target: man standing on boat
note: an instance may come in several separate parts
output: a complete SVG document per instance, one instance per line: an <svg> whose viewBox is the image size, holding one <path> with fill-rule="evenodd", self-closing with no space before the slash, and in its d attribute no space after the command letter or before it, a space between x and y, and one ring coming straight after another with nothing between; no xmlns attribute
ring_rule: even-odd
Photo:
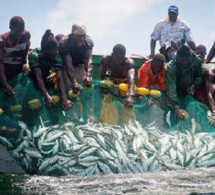
<svg viewBox="0 0 215 195"><path fill-rule="evenodd" d="M153 57L155 53L156 41L159 40L161 48L160 47L160 52L166 56L165 53L165 43L169 41L173 41L176 43L179 41L183 39L187 42L191 49L195 51L195 47L196 47L194 42L192 36L190 29L186 22L178 18L178 12L179 14L178 7L173 5L168 8L168 16L167 18L162 20L157 24L156 25L152 34L151 35L151 44L150 42L151 51L150 58L152 58Z"/></svg>
<svg viewBox="0 0 215 195"><path fill-rule="evenodd" d="M113 81L114 84L118 85L122 83L128 83L129 87L129 91L127 100L125 104L126 107L130 107L133 106L135 99L134 89L135 83L135 76L134 61L130 58L126 57L126 50L125 46L121 44L118 44L114 46L113 51L111 55L104 56L101 61L101 65L100 78L102 81L107 75L111 81Z"/></svg>
<svg viewBox="0 0 215 195"><path fill-rule="evenodd" d="M24 74L27 75L30 71L28 60L28 52L30 45L30 34L29 32L25 30L25 24L24 20L20 17L18 16L14 16L10 21L9 28L10 26L10 31L0 36L0 87L3 87L4 90L7 95L13 95L15 92L13 88L8 84L8 80L10 80L15 77L20 73L24 71Z"/></svg>
<svg viewBox="0 0 215 195"><path fill-rule="evenodd" d="M72 33L66 36L60 41L59 48L59 54L62 56L66 69L64 76L65 81L66 85L66 88L73 88L73 92L76 93L82 89L80 85L83 81L83 84L87 86L91 86L92 84L92 70L93 66L92 59L92 54L93 42L91 38L86 34L86 28L84 25L80 24L73 24L72 29Z"/></svg>
<svg viewBox="0 0 215 195"><path fill-rule="evenodd" d="M167 93L168 98L171 105L174 106L175 112L175 117L176 119L180 119L184 118L184 113L180 110L179 105L179 100L189 94L194 95L194 93L199 84L201 83L203 74L203 66L200 58L191 50L189 46L184 45L179 48L177 52L173 57L173 60L171 61L166 65L165 82Z"/></svg>

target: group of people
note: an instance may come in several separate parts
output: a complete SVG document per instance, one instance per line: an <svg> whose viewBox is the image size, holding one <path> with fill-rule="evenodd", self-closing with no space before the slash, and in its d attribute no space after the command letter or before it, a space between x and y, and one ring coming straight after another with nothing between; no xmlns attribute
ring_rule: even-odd
<svg viewBox="0 0 215 195"><path fill-rule="evenodd" d="M60 35L55 36L50 30L46 30L41 41L41 48L30 49L30 41L31 35L25 28L25 22L21 17L17 16L11 18L9 25L10 31L1 35L0 38L0 87L3 88L7 95L12 96L15 92L13 88L8 84L10 80L14 78L23 71L25 75L29 75L35 81L36 87L40 89L46 102L47 106L51 107L55 106L54 98L49 95L49 89L55 86L58 88L61 93L62 99L62 107L65 109L70 109L73 105L71 101L67 99L66 89L72 88L74 93L82 90L80 83L82 83L87 86L92 86L92 70L93 66L92 59L92 54L93 42L90 37L86 35L86 29L84 25L74 24L72 27L72 32L68 36ZM54 76L57 79L53 79Z"/></svg>
<svg viewBox="0 0 215 195"><path fill-rule="evenodd" d="M86 34L86 27L81 24L73 24L71 33L66 36L60 34L55 36L50 30L46 30L41 41L41 48L30 49L30 41L31 35L25 28L25 22L21 17L15 16L9 22L10 31L0 36L0 87L3 88L6 94L11 96L15 93L13 88L7 82L12 79L22 72L26 75L30 75L44 96L47 106L52 107L56 105L49 93L49 89L56 85L61 93L62 99L62 108L67 109L72 108L73 104L67 97L66 90L72 87L74 94L82 90L81 84L91 87L93 81L92 76L93 63L92 58L93 40ZM212 113L210 124L215 127L215 104L214 100L215 96L215 66L209 63L215 55L215 42L206 59L206 47L203 45L196 46L189 27L186 23L178 17L179 10L177 6L170 6L168 9L168 17L157 24L151 36L151 52L148 59L138 71L138 87L153 88L166 92L169 103L175 108L175 117L180 120L185 116L179 107L179 99L184 97L188 94L192 95L199 101L207 105L210 109ZM107 78L112 81L117 85L121 83L128 83L129 88L128 95L125 106L130 107L135 103L135 64L133 60L126 56L126 47L120 43L114 46L111 54L103 57L101 61L100 79ZM160 41L160 53L155 54L156 40ZM57 79L52 79L54 75Z"/></svg>

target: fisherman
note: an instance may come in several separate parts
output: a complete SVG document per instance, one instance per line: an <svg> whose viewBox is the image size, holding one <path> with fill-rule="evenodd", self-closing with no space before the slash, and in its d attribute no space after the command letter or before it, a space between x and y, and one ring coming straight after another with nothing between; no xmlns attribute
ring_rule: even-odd
<svg viewBox="0 0 215 195"><path fill-rule="evenodd" d="M163 54L155 54L152 59L152 60L145 62L142 67L138 70L138 87L143 87L147 88L150 87L161 90L162 91L166 91L165 82L165 58Z"/></svg>
<svg viewBox="0 0 215 195"><path fill-rule="evenodd" d="M13 95L15 92L13 88L13 87L8 84L8 81L12 79L22 72L26 75L30 73L30 69L28 61L28 53L30 45L30 33L26 30L25 29L25 23L23 19L19 16L15 16L11 18L9 25L10 31L1 35L0 38L0 87L2 87L7 95Z"/></svg>
<svg viewBox="0 0 215 195"><path fill-rule="evenodd" d="M51 32L50 30L46 30L46 31L42 38L41 45L41 49L38 48L34 49L32 53L30 54L29 59L30 66L32 70L34 79L36 80L39 88L44 96L46 103L48 107L52 107L56 105L55 104L54 100L50 95L48 91L48 89L52 88L53 86L54 85L47 81L49 77L51 72L56 74L58 87L61 93L62 97L62 105L63 109L69 109L73 106L72 102L67 99L67 96L63 79L62 72L64 68L63 66L63 62L62 58L58 55L57 56L58 48L58 43L54 36Z"/></svg>
<svg viewBox="0 0 215 195"><path fill-rule="evenodd" d="M165 43L168 41L173 41L176 43L180 40L185 39L186 43L187 42L191 49L195 51L195 44L193 40L191 32L189 27L185 21L181 20L178 16L179 11L177 6L173 5L170 5L168 9L168 16L167 18L162 20L157 24L156 25L152 34L151 35L151 44L150 42L151 51L150 58L152 58L153 57L155 53L156 41L159 40L161 48L160 49L160 53L164 54L165 56Z"/></svg>
<svg viewBox="0 0 215 195"><path fill-rule="evenodd" d="M202 82L200 86L197 89L194 96L196 100L206 105L210 110L212 113L209 122L211 126L215 127L215 66L212 64L204 64L204 69Z"/></svg>
<svg viewBox="0 0 215 195"><path fill-rule="evenodd" d="M204 45L201 44L197 46L195 52L202 60L203 63L207 62L206 61L205 57L207 53L206 48Z"/></svg>
<svg viewBox="0 0 215 195"><path fill-rule="evenodd" d="M64 63L66 67L66 74L64 74L65 84L66 82L66 88L70 88L72 87L74 93L76 93L82 89L80 85L83 81L83 84L87 86L91 86L92 84L92 70L93 66L92 59L92 54L93 42L91 38L86 34L86 28L84 25L80 24L73 24L71 34L68 35L63 38L60 42L59 48L59 52L63 59ZM67 77L68 74L68 79Z"/></svg>
<svg viewBox="0 0 215 195"><path fill-rule="evenodd" d="M173 57L173 60L171 61L166 65L165 82L166 87L167 91L167 95L169 99L169 103L173 106L174 106L175 112L175 118L178 119L182 119L184 116L183 112L180 110L179 105L179 99L184 97L188 94L189 94L193 95L195 91L197 86L201 83L202 79L203 71L203 66L200 58L191 50L189 46L185 45L179 48L177 52Z"/></svg>
<svg viewBox="0 0 215 195"><path fill-rule="evenodd" d="M125 46L121 44L118 44L113 47L113 51L111 55L104 56L101 61L100 79L102 80L106 77L107 77L117 85L121 84L122 83L128 83L129 87L128 97L126 102L124 106L129 107L133 106L135 99L134 89L135 81L135 76L134 61L130 58L126 57L126 50Z"/></svg>
<svg viewBox="0 0 215 195"><path fill-rule="evenodd" d="M211 49L210 50L206 60L207 65L209 63L210 63L213 58L214 58L215 54L215 41Z"/></svg>

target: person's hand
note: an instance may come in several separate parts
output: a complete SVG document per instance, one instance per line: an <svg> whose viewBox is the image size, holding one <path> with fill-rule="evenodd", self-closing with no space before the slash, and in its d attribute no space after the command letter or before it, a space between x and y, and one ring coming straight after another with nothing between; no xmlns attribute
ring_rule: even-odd
<svg viewBox="0 0 215 195"><path fill-rule="evenodd" d="M213 127L215 128L215 113L212 113L209 119L209 124Z"/></svg>
<svg viewBox="0 0 215 195"><path fill-rule="evenodd" d="M63 100L62 102L62 106L64 110L71 109L73 107L73 103L69 100Z"/></svg>
<svg viewBox="0 0 215 195"><path fill-rule="evenodd" d="M93 82L92 76L88 76L90 75L86 76L85 76L83 80L83 84L89 87L93 86L92 85L92 80Z"/></svg>
<svg viewBox="0 0 215 195"><path fill-rule="evenodd" d="M150 58L148 59L152 59L154 55L155 54L150 54L148 57Z"/></svg>
<svg viewBox="0 0 215 195"><path fill-rule="evenodd" d="M45 100L48 107L54 107L55 105L54 99L49 95L46 97L45 96Z"/></svg>
<svg viewBox="0 0 215 195"><path fill-rule="evenodd" d="M77 92L82 90L82 89L81 85L77 82L76 81L72 83L72 85L73 93L77 93Z"/></svg>
<svg viewBox="0 0 215 195"><path fill-rule="evenodd" d="M191 85L188 89L187 91L189 93L187 94L194 95L195 91L196 90L195 85Z"/></svg>
<svg viewBox="0 0 215 195"><path fill-rule="evenodd" d="M175 115L174 113L175 119L179 120L185 118L185 115L182 110L179 110L181 109L177 106L175 106Z"/></svg>
<svg viewBox="0 0 215 195"><path fill-rule="evenodd" d="M6 94L7 95L11 96L15 94L15 91L14 90L10 85L6 84L6 87L5 85L4 90Z"/></svg>
<svg viewBox="0 0 215 195"><path fill-rule="evenodd" d="M130 95L129 95L125 104L125 107L132 107L135 101L135 97Z"/></svg>
<svg viewBox="0 0 215 195"><path fill-rule="evenodd" d="M104 95L109 93L109 89L107 88L102 88L102 92Z"/></svg>
<svg viewBox="0 0 215 195"><path fill-rule="evenodd" d="M23 67L24 75L28 75L31 71L29 64L24 64Z"/></svg>

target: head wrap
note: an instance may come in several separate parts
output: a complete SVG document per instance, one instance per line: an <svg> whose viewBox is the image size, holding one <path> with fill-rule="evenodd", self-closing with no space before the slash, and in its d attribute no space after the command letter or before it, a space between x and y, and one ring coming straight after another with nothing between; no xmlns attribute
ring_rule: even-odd
<svg viewBox="0 0 215 195"><path fill-rule="evenodd" d="M86 35L86 27L82 24L80 24L74 23L72 27L72 34L77 35Z"/></svg>
<svg viewBox="0 0 215 195"><path fill-rule="evenodd" d="M47 29L49 30L46 30L46 31L42 38L41 45L41 49L44 50L49 50L55 48L59 47L58 46L58 43L55 37L54 38L54 34L50 31L52 30Z"/></svg>

